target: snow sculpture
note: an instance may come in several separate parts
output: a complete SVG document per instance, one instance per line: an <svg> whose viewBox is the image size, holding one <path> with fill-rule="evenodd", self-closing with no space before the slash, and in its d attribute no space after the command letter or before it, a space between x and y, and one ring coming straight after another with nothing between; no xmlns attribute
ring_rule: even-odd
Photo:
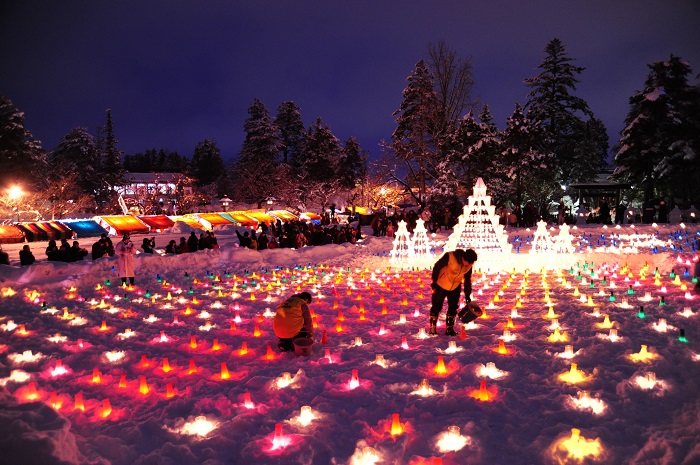
<svg viewBox="0 0 700 465"><path fill-rule="evenodd" d="M416 227L414 228L412 240L415 255L418 260L423 259L430 256L430 250L429 239L427 235L427 231L425 227L423 219L418 219L416 223Z"/></svg>
<svg viewBox="0 0 700 465"><path fill-rule="evenodd" d="M553 250L559 253L574 253L575 249L572 243L573 237L570 233L570 228L568 224L563 224L559 226L560 231L558 235L553 239Z"/></svg>
<svg viewBox="0 0 700 465"><path fill-rule="evenodd" d="M547 229L547 224L544 220L537 221L537 229L534 234L534 237L532 243L531 253L536 253L551 252L553 247L553 241L549 232Z"/></svg>
<svg viewBox="0 0 700 465"><path fill-rule="evenodd" d="M393 244L390 261L393 265L399 268L405 268L410 266L415 255L415 252L413 242L407 229L407 224L404 220L398 222L398 228L395 234L395 238Z"/></svg>
<svg viewBox="0 0 700 465"><path fill-rule="evenodd" d="M464 249L473 248L478 251L511 252L512 245L508 243L508 236L504 230L504 226L499 224L499 217L495 212L495 206L491 205L491 197L486 194L486 186L481 178L478 178L473 189L473 195L469 196L467 205L463 206L463 214L459 217L456 225L445 246L446 252L460 248Z"/></svg>

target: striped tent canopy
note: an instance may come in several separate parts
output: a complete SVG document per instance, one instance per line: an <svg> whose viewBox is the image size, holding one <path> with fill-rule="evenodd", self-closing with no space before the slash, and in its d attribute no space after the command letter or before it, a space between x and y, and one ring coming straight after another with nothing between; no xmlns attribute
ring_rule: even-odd
<svg viewBox="0 0 700 465"><path fill-rule="evenodd" d="M298 219L298 217L292 213L286 210L273 210L268 212L268 215L272 216L286 222L287 221L294 221Z"/></svg>
<svg viewBox="0 0 700 465"><path fill-rule="evenodd" d="M181 222L191 227L199 229L204 229L204 225L201 223L197 217L188 215L186 216L172 216L170 217L173 221L177 222Z"/></svg>
<svg viewBox="0 0 700 465"><path fill-rule="evenodd" d="M70 229L78 237L96 237L109 232L94 220L65 220L60 222Z"/></svg>
<svg viewBox="0 0 700 465"><path fill-rule="evenodd" d="M15 225L0 225L0 244L20 243L25 241L25 237L23 233L22 229Z"/></svg>
<svg viewBox="0 0 700 465"><path fill-rule="evenodd" d="M99 224L109 231L111 234L119 236L126 232L133 233L148 233L150 230L149 226L135 216L129 215L115 215L111 216L103 216L95 217Z"/></svg>
<svg viewBox="0 0 700 465"><path fill-rule="evenodd" d="M266 223L270 224L275 222L276 218L268 214L263 211L250 210L245 212L246 215L254 219L259 223Z"/></svg>
<svg viewBox="0 0 700 465"><path fill-rule="evenodd" d="M52 240L68 239L72 237L72 231L67 226L55 221L51 221L49 222L43 222L21 223L17 225L24 233L27 241L31 242Z"/></svg>
<svg viewBox="0 0 700 465"><path fill-rule="evenodd" d="M225 217L223 213L200 213L196 215L208 222L213 226L226 225L232 225L233 221Z"/></svg>
<svg viewBox="0 0 700 465"><path fill-rule="evenodd" d="M311 212L304 212L299 215L299 219L301 220L305 220L310 221L314 223L318 223L321 221L322 217L319 215L315 213Z"/></svg>
<svg viewBox="0 0 700 465"><path fill-rule="evenodd" d="M171 228L175 223L172 219L165 215L141 215L137 217L140 220L151 228L151 230L157 231L159 232L165 229Z"/></svg>
<svg viewBox="0 0 700 465"><path fill-rule="evenodd" d="M230 218L234 223L242 226L254 228L257 227L257 221L249 216L247 214L245 211L232 211L230 212L222 213L221 215L227 218Z"/></svg>

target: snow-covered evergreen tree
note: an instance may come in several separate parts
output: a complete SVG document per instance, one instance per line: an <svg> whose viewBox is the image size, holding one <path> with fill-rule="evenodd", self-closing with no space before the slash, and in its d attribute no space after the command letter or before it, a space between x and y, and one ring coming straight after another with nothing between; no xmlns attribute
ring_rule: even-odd
<svg viewBox="0 0 700 465"><path fill-rule="evenodd" d="M244 123L245 139L237 161L234 168L234 178L236 182L236 190L235 197L251 203L256 203L260 209L268 197L276 197L280 188L278 167L279 167L278 157L284 143L280 140L279 129L273 122L266 107L256 98L248 109L249 116Z"/></svg>
<svg viewBox="0 0 700 465"><path fill-rule="evenodd" d="M525 117L522 107L517 103L514 112L508 119L503 135L502 167L505 171L501 175L502 179L507 179L504 184L497 184L493 189L495 198L506 198L518 205L524 205L526 200L531 200L536 203L538 207L546 206L551 195L560 186L552 178L551 174L556 168L557 163L552 154L538 150L538 142L541 138L538 125ZM505 189L505 192L498 192L498 189Z"/></svg>
<svg viewBox="0 0 700 465"><path fill-rule="evenodd" d="M337 193L340 186L339 167L343 152L340 142L330 129L321 119L318 119L308 128L300 158L300 166L296 169L292 168L296 176L297 190L301 203L308 208L311 202L318 203L323 211L330 203L330 199Z"/></svg>
<svg viewBox="0 0 700 465"><path fill-rule="evenodd" d="M700 169L697 154L700 149L700 89L688 83L688 78L692 73L689 64L678 57L672 55L668 60L652 63L643 90L635 92L629 99L630 108L621 137L615 148L615 162L617 166L614 175L616 179L631 182L641 187L645 202L658 196L671 195L695 202L700 201Z"/></svg>
<svg viewBox="0 0 700 465"><path fill-rule="evenodd" d="M354 189L357 184L361 182L362 175L366 170L367 158L366 151L362 150L359 143L353 135L347 140L343 146L338 168L338 174L340 186L345 189Z"/></svg>
<svg viewBox="0 0 700 465"><path fill-rule="evenodd" d="M274 123L279 129L282 144L281 149L281 161L284 163L289 163L293 165L298 159L302 149L305 136L305 127L302 120L300 108L292 101L284 101L279 105Z"/></svg>
<svg viewBox="0 0 700 465"><path fill-rule="evenodd" d="M47 156L41 147L41 143L34 138L30 131L24 127L24 113L18 110L8 97L0 96L0 185L8 186L14 183L23 183L25 188L32 186L39 187L43 184L42 173L46 173L47 161Z"/></svg>
<svg viewBox="0 0 700 465"><path fill-rule="evenodd" d="M213 141L206 139L196 145L193 156L191 160L191 174L197 181L197 185L202 186L211 185L218 181L225 172L225 164L219 149Z"/></svg>
<svg viewBox="0 0 700 465"><path fill-rule="evenodd" d="M578 76L586 69L573 64L574 59L569 57L562 42L555 37L545 47L546 56L538 68L542 70L539 75L525 80L526 85L532 88L526 106L528 117L542 128L542 137L538 144L540 151L553 153L557 160L557 170L550 173L554 181L566 185L572 182L593 180L607 161L608 139L604 130L592 130L602 128L602 123L597 120L591 128L587 123L594 119L593 114L585 100L572 94L579 81Z"/></svg>
<svg viewBox="0 0 700 465"><path fill-rule="evenodd" d="M105 208L110 211L110 206L116 207L116 194L112 186L117 186L122 184L124 171L122 167L122 153L118 148L118 142L116 138L110 108L106 112L106 123L102 131L103 137L101 141L97 144L99 151L99 163L97 167L99 175L103 181L103 185L97 192L96 200L101 210Z"/></svg>
<svg viewBox="0 0 700 465"><path fill-rule="evenodd" d="M405 188L407 193L411 195L421 205L425 205L428 181L435 177L436 166L438 162L437 151L437 142L433 137L436 121L435 111L438 104L432 81L432 76L423 60L416 64L415 68L407 79L408 85L403 91L403 100L399 109L392 114L396 117L397 126L392 135L391 145L387 147L396 159L402 163L400 169L393 169L390 174L393 179Z"/></svg>
<svg viewBox="0 0 700 465"><path fill-rule="evenodd" d="M51 154L52 176L74 178L82 193L92 196L93 200L104 184L101 178L98 168L100 161L94 137L84 127L77 127L61 139L58 145Z"/></svg>

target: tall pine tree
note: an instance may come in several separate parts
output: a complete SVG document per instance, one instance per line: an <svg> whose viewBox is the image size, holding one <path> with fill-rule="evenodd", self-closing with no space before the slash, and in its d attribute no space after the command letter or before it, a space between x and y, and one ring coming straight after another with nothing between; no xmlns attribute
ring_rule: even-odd
<svg viewBox="0 0 700 465"><path fill-rule="evenodd" d="M222 176L226 170L224 161L216 144L212 141L206 139L203 141L199 142L195 148L191 163L191 176L197 180L197 186L205 186L215 184Z"/></svg>
<svg viewBox="0 0 700 465"><path fill-rule="evenodd" d="M267 198L277 196L280 188L278 156L283 144L280 139L278 127L274 124L267 109L260 100L255 99L248 109L249 116L244 123L245 139L237 161L234 168L233 177L236 183L236 192L234 196L250 203L256 203L260 209Z"/></svg>
<svg viewBox="0 0 700 465"><path fill-rule="evenodd" d="M45 184L41 173L46 173L47 161L47 156L41 147L41 143L34 138L30 131L24 127L24 113L18 110L8 97L0 96L0 185L7 186L17 183L25 184L25 188L33 187L38 188Z"/></svg>
<svg viewBox="0 0 700 465"><path fill-rule="evenodd" d="M659 196L675 196L684 202L700 202L700 169L697 154L700 149L700 89L688 83L688 78L692 73L689 64L678 57L671 55L669 60L656 62L648 66L650 70L642 90L635 92L629 100L630 108L621 137L615 148L615 162L617 167L614 173L615 179L631 182L641 187L644 202Z"/></svg>
<svg viewBox="0 0 700 465"><path fill-rule="evenodd" d="M307 207L313 202L319 204L323 212L332 198L337 193L340 186L339 167L343 152L340 142L330 129L321 119L318 119L308 128L301 156L301 164L294 172L298 181L297 191L302 204Z"/></svg>
<svg viewBox="0 0 700 465"><path fill-rule="evenodd" d="M539 75L525 80L526 85L532 88L526 106L528 118L539 125L542 131L543 138L540 143L542 152L552 152L558 160L557 171L552 173L553 180L566 185L572 182L593 180L607 161L607 136L599 131L591 131L587 124L593 118L593 114L585 100L572 94L579 81L578 76L586 69L573 64L574 59L569 57L564 46L560 40L555 38L544 47L546 56L538 68L542 70ZM599 121L594 125L601 126Z"/></svg>
<svg viewBox="0 0 700 465"><path fill-rule="evenodd" d="M284 101L279 105L274 123L279 129L282 144L281 149L281 161L286 164L289 163L293 164L297 162L303 146L305 135L305 128L302 121L300 108L293 101Z"/></svg>
<svg viewBox="0 0 700 465"><path fill-rule="evenodd" d="M58 145L51 154L52 174L56 177L74 177L81 192L91 196L93 201L104 185L98 169L100 161L99 154L94 138L84 127L76 127L72 131L62 138Z"/></svg>
<svg viewBox="0 0 700 465"><path fill-rule="evenodd" d="M432 76L423 60L415 64L415 68L407 79L408 85L403 91L403 100L399 109L392 114L396 117L397 126L392 135L391 145L387 147L397 160L402 162L401 168L391 170L390 176L404 188L406 193L410 195L422 206L426 204L429 180L434 179L439 158L437 154L437 141L433 138L436 121L436 110L438 103L432 80Z"/></svg>

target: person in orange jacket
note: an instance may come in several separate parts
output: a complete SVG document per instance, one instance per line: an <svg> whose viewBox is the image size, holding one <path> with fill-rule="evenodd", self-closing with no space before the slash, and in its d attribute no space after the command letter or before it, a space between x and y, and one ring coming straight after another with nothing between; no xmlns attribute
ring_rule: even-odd
<svg viewBox="0 0 700 465"><path fill-rule="evenodd" d="M313 338L313 325L309 305L312 300L311 294L307 292L302 292L290 297L279 305L273 320L273 329L276 335L279 339L278 347L282 352L293 350L293 340L302 337Z"/></svg>
<svg viewBox="0 0 700 465"><path fill-rule="evenodd" d="M454 329L455 319L459 302L462 281L464 281L464 293L467 304L471 303L471 293L472 287L471 280L473 264L477 261L477 253L472 249L465 250L457 249L457 250L445 253L433 266L431 287L433 290L429 321L429 335L437 335L437 322L446 297L449 305L446 314L446 335L451 336L457 335Z"/></svg>

